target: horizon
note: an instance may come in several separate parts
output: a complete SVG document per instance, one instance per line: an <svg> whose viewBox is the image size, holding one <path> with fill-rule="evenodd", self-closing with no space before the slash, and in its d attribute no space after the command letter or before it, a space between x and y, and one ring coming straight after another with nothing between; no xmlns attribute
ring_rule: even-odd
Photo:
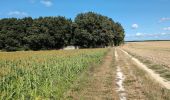
<svg viewBox="0 0 170 100"><path fill-rule="evenodd" d="M19 18L28 17L37 18L43 16L41 17L56 16L63 16L67 18L71 18L73 21L77 14L91 11L92 12L98 13L113 19L115 22L119 22L124 27L125 33L125 41L132 41L153 40L170 40L170 15L168 12L170 9L170 5L169 7L170 1L168 0L155 0L145 1L147 0L139 1L134 0L124 1L123 0L117 1L113 0L107 1L99 1L95 0L91 1L90 0L84 1L79 1L77 0L73 2L65 0L60 1L48 0L24 0L26 1L18 0L9 1L11 0L4 0L6 1L1 1L0 8L0 19L5 18L13 18L11 17Z"/></svg>

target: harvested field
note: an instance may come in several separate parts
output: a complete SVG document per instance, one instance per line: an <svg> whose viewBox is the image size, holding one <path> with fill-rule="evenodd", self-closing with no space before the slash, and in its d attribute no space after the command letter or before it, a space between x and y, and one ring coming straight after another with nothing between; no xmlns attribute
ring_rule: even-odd
<svg viewBox="0 0 170 100"><path fill-rule="evenodd" d="M148 68L152 70L156 73L161 77L163 77L165 81L169 82L170 80L170 41L155 41L153 42L133 42L127 43L123 46L122 47L123 49L133 56L138 59L146 65L147 65Z"/></svg>
<svg viewBox="0 0 170 100"><path fill-rule="evenodd" d="M167 67L170 67L170 41L156 41L154 42L129 42L125 44L122 48L127 51L139 56L144 57L144 58L153 62L157 64L169 66Z"/></svg>

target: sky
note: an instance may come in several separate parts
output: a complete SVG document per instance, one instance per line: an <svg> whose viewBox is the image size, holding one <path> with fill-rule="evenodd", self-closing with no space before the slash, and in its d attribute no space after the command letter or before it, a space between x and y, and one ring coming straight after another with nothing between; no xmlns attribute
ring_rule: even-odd
<svg viewBox="0 0 170 100"><path fill-rule="evenodd" d="M8 18L12 17L21 18L30 16L34 18L37 18L41 16L58 16L58 15L67 17L68 18L74 19L78 13L87 12L91 11L94 12L107 16L111 18L116 22L119 22L124 27L125 33L125 39L126 41L133 40L170 40L170 0L1 0L0 3L0 19L4 18Z"/></svg>

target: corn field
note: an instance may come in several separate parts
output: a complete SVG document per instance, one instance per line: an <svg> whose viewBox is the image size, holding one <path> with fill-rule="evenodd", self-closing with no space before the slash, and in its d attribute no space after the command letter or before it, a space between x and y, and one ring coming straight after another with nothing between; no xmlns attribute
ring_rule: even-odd
<svg viewBox="0 0 170 100"><path fill-rule="evenodd" d="M90 66L94 64L99 64L106 53L108 49L83 49L81 50L73 50L65 51L61 50L41 51L34 51L6 52L0 52L0 98L1 100L12 99L23 100L28 99L60 99L63 95L63 93L67 91L80 74Z"/></svg>

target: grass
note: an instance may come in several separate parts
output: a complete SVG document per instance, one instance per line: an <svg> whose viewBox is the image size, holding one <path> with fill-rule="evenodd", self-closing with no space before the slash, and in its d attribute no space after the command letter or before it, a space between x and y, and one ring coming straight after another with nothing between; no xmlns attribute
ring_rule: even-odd
<svg viewBox="0 0 170 100"><path fill-rule="evenodd" d="M67 91L70 87L83 71L91 65L95 63L100 63L102 58L106 53L108 49L82 49L82 50L58 51L38 51L16 52L12 52L8 53L4 52L0 53L0 98L1 100L6 99L16 99L20 100L31 99L59 99L63 97L63 93Z"/></svg>
<svg viewBox="0 0 170 100"><path fill-rule="evenodd" d="M149 77L148 76L145 71L142 70L137 67L134 67L134 75L136 75L142 84L141 84L143 88L140 88L145 92L143 92L146 97L149 98L146 100L170 100L170 95L169 97L170 93L170 90L163 88L157 83Z"/></svg>
<svg viewBox="0 0 170 100"><path fill-rule="evenodd" d="M119 100L118 95L116 91L113 90L116 89L116 85L114 80L115 78L116 73L116 69L114 57L113 55L113 59L110 66L109 67L109 71L106 73L104 74L100 72L102 71L106 69L107 71L107 68L102 68L105 67L106 66L103 66L104 63L107 58L105 57L102 62L104 62L101 64L99 64L91 66L85 71L83 72L79 78L72 86L70 90L65 94L65 98L62 100L88 100L97 99L101 99L101 98L105 100ZM102 83L105 89L103 90L100 88L104 88L101 85ZM112 53L114 53L113 50ZM102 76L99 75L103 74L102 75ZM98 86L99 84L99 88Z"/></svg>

